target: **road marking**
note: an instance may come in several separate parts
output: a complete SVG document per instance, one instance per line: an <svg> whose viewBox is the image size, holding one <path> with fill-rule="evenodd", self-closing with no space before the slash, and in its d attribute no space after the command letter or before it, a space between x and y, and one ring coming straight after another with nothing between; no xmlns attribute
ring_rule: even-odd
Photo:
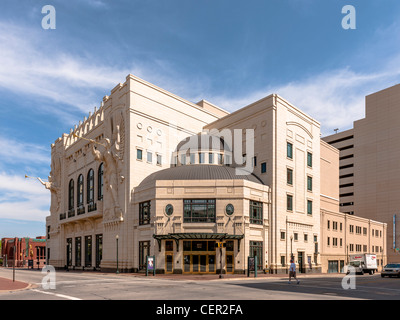
<svg viewBox="0 0 400 320"><path fill-rule="evenodd" d="M51 292L34 289L31 289L31 291L33 291L45 294L52 295L62 298L64 298L70 300L82 300L82 299L75 297L65 295L61 294L59 294Z"/></svg>

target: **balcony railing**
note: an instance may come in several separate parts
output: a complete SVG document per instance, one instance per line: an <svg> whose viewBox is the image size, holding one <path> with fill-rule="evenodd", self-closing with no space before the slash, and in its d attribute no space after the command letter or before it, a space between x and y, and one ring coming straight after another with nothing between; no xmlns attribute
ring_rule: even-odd
<svg viewBox="0 0 400 320"><path fill-rule="evenodd" d="M68 218L75 216L75 209L71 209L69 210L68 211Z"/></svg>
<svg viewBox="0 0 400 320"><path fill-rule="evenodd" d="M80 215L85 213L85 208L82 204L81 206L77 208L77 215Z"/></svg>
<svg viewBox="0 0 400 320"><path fill-rule="evenodd" d="M91 202L89 203L88 204L88 212L91 212L97 210L97 207L96 202Z"/></svg>

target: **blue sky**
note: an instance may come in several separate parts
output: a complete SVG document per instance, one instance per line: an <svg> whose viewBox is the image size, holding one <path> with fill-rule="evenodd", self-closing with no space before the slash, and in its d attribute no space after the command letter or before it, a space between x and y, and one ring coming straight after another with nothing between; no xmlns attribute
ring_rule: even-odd
<svg viewBox="0 0 400 320"><path fill-rule="evenodd" d="M400 27L399 22L400 4L399 0L266 0L262 1L208 0L129 1L79 0L62 1L2 0L0 16L0 237L45 235L45 218L48 214L50 194L38 181L23 178L25 174L47 178L50 170L50 145L92 111L117 83L124 81L127 74L131 73L194 102L205 99L229 111L233 111L272 93L277 93L321 122L323 135L331 134L336 127L342 130L350 128L353 121L364 117L364 100L366 95L400 82ZM342 25L342 7L349 4L356 8L356 30L343 30ZM56 30L42 29L42 7L49 4L56 8Z"/></svg>

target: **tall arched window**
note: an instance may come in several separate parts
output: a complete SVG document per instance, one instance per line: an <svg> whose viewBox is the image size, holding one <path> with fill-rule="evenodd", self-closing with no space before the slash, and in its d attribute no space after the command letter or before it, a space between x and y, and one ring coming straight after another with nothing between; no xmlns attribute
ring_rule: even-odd
<svg viewBox="0 0 400 320"><path fill-rule="evenodd" d="M87 203L89 204L94 202L94 173L93 169L90 169L87 176Z"/></svg>
<svg viewBox="0 0 400 320"><path fill-rule="evenodd" d="M68 202L68 206L69 210L75 209L74 208L74 182L72 178L69 183L69 189Z"/></svg>
<svg viewBox="0 0 400 320"><path fill-rule="evenodd" d="M98 170L98 200L102 200L103 198L103 175L104 167L103 163L101 163Z"/></svg>
<svg viewBox="0 0 400 320"><path fill-rule="evenodd" d="M79 207L83 206L83 176L81 173L78 178L77 189L77 206Z"/></svg>

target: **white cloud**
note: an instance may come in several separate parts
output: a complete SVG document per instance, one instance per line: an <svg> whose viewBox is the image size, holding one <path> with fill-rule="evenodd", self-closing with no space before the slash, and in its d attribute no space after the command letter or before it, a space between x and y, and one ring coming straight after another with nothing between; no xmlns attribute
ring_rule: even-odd
<svg viewBox="0 0 400 320"><path fill-rule="evenodd" d="M0 172L0 219L10 219L21 220L38 221L42 222L45 221L45 217L49 215L50 199L50 191L44 188L44 187L39 181L31 179L27 179L23 176L10 175L4 172Z"/></svg>
<svg viewBox="0 0 400 320"><path fill-rule="evenodd" d="M0 88L20 94L47 99L54 105L57 103L68 104L74 109L86 112L102 98L93 95L93 89L103 89L109 91L129 74L129 69L119 70L112 67L97 64L89 58L84 58L66 53L58 52L52 48L58 43L49 43L44 40L42 32L3 22L0 22ZM50 109L49 112L56 111Z"/></svg>
<svg viewBox="0 0 400 320"><path fill-rule="evenodd" d="M17 163L36 164L50 164L50 146L47 148L43 146L31 143L22 142L11 138L0 136L0 157L2 160L2 162L12 163L13 164Z"/></svg>
<svg viewBox="0 0 400 320"><path fill-rule="evenodd" d="M353 121L363 118L365 110L365 96L398 83L400 74L399 68L393 68L392 59L382 71L374 73L357 73L348 68L324 72L305 79L303 79L278 86L267 86L262 90L253 91L247 95L240 97L233 97L217 96L209 98L211 102L227 110L234 111L271 94L276 93L321 123L321 131L323 135L334 134L333 129L338 128L342 131L349 129L353 126ZM393 61L398 58L394 57Z"/></svg>

